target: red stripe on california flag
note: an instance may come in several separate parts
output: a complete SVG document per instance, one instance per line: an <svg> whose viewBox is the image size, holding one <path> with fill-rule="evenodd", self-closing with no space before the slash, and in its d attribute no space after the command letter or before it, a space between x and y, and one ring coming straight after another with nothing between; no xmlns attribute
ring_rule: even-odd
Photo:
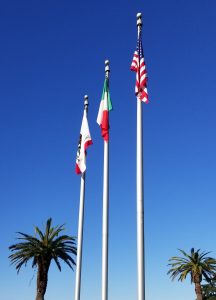
<svg viewBox="0 0 216 300"><path fill-rule="evenodd" d="M76 169L75 167L76 174L81 174L80 168L79 167L77 163L76 164Z"/></svg>
<svg viewBox="0 0 216 300"><path fill-rule="evenodd" d="M91 145L93 144L92 140L87 140L89 141L85 142L84 147L85 150Z"/></svg>

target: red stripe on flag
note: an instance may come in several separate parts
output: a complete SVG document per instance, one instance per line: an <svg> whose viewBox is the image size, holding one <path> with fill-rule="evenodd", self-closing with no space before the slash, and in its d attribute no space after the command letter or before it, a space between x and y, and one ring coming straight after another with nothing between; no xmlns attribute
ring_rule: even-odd
<svg viewBox="0 0 216 300"><path fill-rule="evenodd" d="M102 136L106 142L107 141L109 140L109 112L106 110L104 110L103 113L102 122L100 126L102 131Z"/></svg>
<svg viewBox="0 0 216 300"><path fill-rule="evenodd" d="M77 163L76 164L76 169L75 167L76 174L81 174L81 171Z"/></svg>
<svg viewBox="0 0 216 300"><path fill-rule="evenodd" d="M89 146L93 144L92 140L88 140L84 145L84 149L86 150Z"/></svg>

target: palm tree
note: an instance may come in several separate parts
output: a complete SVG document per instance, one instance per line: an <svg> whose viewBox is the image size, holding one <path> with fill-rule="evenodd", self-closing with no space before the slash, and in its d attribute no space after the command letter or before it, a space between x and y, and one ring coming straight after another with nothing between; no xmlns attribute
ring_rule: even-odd
<svg viewBox="0 0 216 300"><path fill-rule="evenodd" d="M46 291L48 279L48 273L51 262L53 259L56 264L59 270L61 271L61 267L59 259L63 261L72 269L75 265L75 261L73 257L76 256L76 241L75 237L71 237L67 235L60 235L58 234L64 230L63 225L54 227L52 227L52 220L50 217L47 221L45 230L44 234L38 227L35 227L35 237L18 231L19 236L17 239L22 241L18 243L10 246L9 248L13 253L9 257L11 263L15 265L18 273L23 265L26 266L27 262L32 260L32 268L37 267L37 289L36 300L44 300L44 296Z"/></svg>
<svg viewBox="0 0 216 300"><path fill-rule="evenodd" d="M173 281L179 275L178 281L184 281L189 273L191 277L191 283L195 283L195 292L198 300L203 300L201 284L203 276L208 283L215 276L216 266L216 259L206 256L210 253L208 252L204 252L200 253L200 248L196 251L192 247L190 255L180 249L179 250L183 255L183 257L174 256L176 257L170 257L168 266L171 266L171 268L168 272Z"/></svg>
<svg viewBox="0 0 216 300"><path fill-rule="evenodd" d="M204 284L202 284L203 300L216 300L216 278L215 278L213 279L212 279L210 283L208 282Z"/></svg>

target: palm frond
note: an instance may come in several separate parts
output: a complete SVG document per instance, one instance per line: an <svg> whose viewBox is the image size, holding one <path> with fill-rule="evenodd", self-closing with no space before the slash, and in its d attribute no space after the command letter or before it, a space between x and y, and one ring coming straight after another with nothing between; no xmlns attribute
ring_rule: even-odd
<svg viewBox="0 0 216 300"><path fill-rule="evenodd" d="M36 226L35 227L35 233L39 235L40 239L43 241L44 240L44 236L41 230Z"/></svg>

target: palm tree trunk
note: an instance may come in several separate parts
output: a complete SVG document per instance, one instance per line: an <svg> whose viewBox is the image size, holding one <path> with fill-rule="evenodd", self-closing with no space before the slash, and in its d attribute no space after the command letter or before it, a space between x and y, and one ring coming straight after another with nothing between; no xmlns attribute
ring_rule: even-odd
<svg viewBox="0 0 216 300"><path fill-rule="evenodd" d="M44 300L44 296L40 295L42 294L37 293L36 300Z"/></svg>
<svg viewBox="0 0 216 300"><path fill-rule="evenodd" d="M199 283L195 283L195 292L197 296L197 300L203 300L202 291L201 284Z"/></svg>
<svg viewBox="0 0 216 300"><path fill-rule="evenodd" d="M49 263L40 263L42 262L38 263L37 283L37 289L36 300L44 300L44 296L46 291L48 279L48 277Z"/></svg>

